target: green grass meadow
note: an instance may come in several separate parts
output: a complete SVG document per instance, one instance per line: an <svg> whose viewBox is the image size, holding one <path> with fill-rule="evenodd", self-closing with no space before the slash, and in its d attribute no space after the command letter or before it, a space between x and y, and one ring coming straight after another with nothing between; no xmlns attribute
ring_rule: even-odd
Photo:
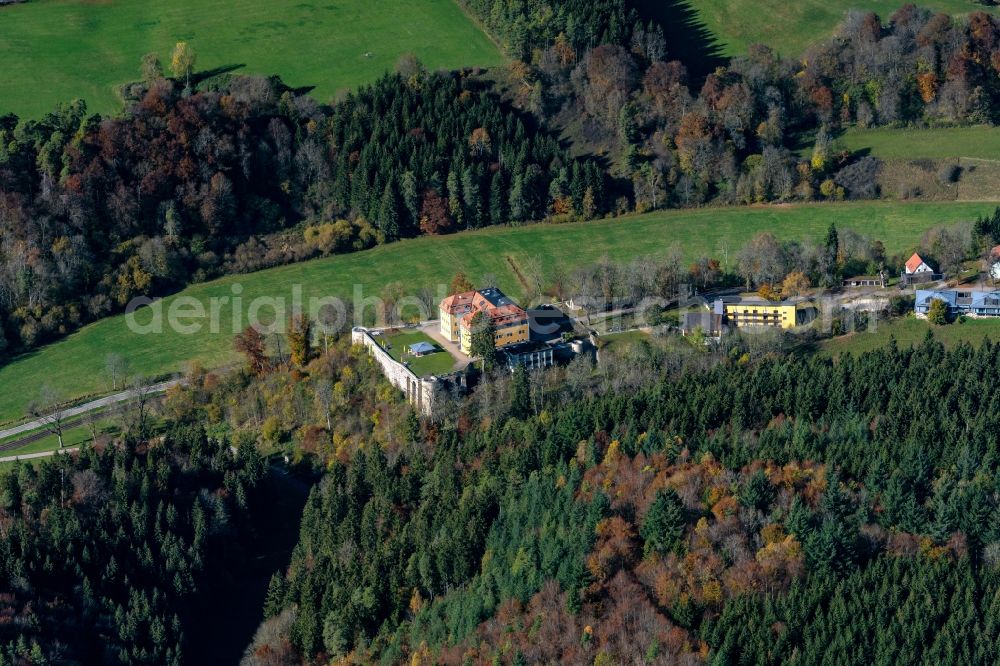
<svg viewBox="0 0 1000 666"><path fill-rule="evenodd" d="M241 64L240 72L280 76L291 86L315 86L314 96L325 103L338 91L371 81L392 68L400 55L413 52L431 69L496 65L503 59L489 38L468 18L453 0L228 0L224 2L200 2L196 0L33 0L23 4L0 7L0 113L13 112L25 117L37 117L53 109L57 103L83 97L94 112L110 113L119 107L115 91L119 84L138 78L140 58L146 53L154 51L168 68L172 48L177 41L187 41L196 49L198 71Z"/></svg>
<svg viewBox="0 0 1000 666"><path fill-rule="evenodd" d="M598 339L598 344L602 350L613 349L617 350L629 347L644 342L648 341L652 338L648 332L640 330L632 330L620 332L600 335Z"/></svg>
<svg viewBox="0 0 1000 666"><path fill-rule="evenodd" d="M737 55L746 52L748 46L754 43L764 43L786 56L797 57L812 43L829 37L848 11L853 9L876 12L884 21L905 3L901 0L801 0L797 2L787 2L783 0L687 0L687 5L696 12L697 17L716 37L721 50L727 55ZM956 15L979 11L996 13L996 8L976 3L971 0L921 0L918 5L935 11Z"/></svg>
<svg viewBox="0 0 1000 666"><path fill-rule="evenodd" d="M766 229L785 239L821 239L831 222L883 241L890 255L912 249L923 232L934 225L967 220L994 209L994 203L869 203L725 208L670 211L583 223L530 225L517 228L495 228L440 237L423 237L394 243L363 252L310 261L245 275L233 275L189 288L160 302L164 318L181 296L191 296L210 309L212 298L233 298L235 284L240 284L243 314L234 326L232 303L219 301L220 327L215 333L206 328L186 335L169 329L161 334L139 335L131 331L122 315L98 321L60 341L16 359L0 369L0 421L18 418L44 381L61 389L67 398L107 390L104 368L106 353L116 351L128 359L134 372L152 374L182 370L188 360L212 367L236 360L232 334L246 325L247 306L257 297L284 297L290 311L293 285L301 285L305 306L310 296L377 297L392 282L411 294L424 287L441 294L457 271L464 271L474 283L493 275L500 287L516 298L525 292L511 262L522 273L533 263L540 267L546 279L561 270L601 260L627 261L637 256L664 256L675 243L690 261L705 253L724 260L724 248L733 263L740 247L755 234ZM134 319L142 325L151 321L151 312L139 312ZM266 307L259 311L266 316L271 310Z"/></svg>
<svg viewBox="0 0 1000 666"><path fill-rule="evenodd" d="M1000 160L1000 128L985 126L921 129L874 129L870 130L850 129L837 139L838 144L853 152L868 150L871 155L884 159L944 159L961 157L992 160Z"/></svg>
<svg viewBox="0 0 1000 666"><path fill-rule="evenodd" d="M457 361L450 353L442 349L431 337L420 331L405 331L383 336L379 339L390 344L392 348L386 351L398 362L408 363L414 374L418 376L446 374L450 372ZM428 342L438 350L417 358L406 353L409 346L419 342Z"/></svg>
<svg viewBox="0 0 1000 666"><path fill-rule="evenodd" d="M914 317L905 317L889 321L881 322L875 330L858 332L826 340L821 345L821 352L835 357L845 353L859 354L888 346L890 338L895 338L899 348L906 348L921 343L929 330L937 340L949 348L963 342L977 345L987 338L1000 343L1000 320L992 319L967 319L963 322L958 321L942 326L934 326L925 320Z"/></svg>

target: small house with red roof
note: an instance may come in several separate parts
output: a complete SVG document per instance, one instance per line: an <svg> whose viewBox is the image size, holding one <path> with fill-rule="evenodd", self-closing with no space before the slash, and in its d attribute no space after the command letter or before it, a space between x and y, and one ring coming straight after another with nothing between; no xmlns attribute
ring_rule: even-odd
<svg viewBox="0 0 1000 666"><path fill-rule="evenodd" d="M905 263L904 270L901 275L901 284L905 286L912 284L928 282L941 279L941 275L935 271L933 267L921 257L918 253L914 253Z"/></svg>
<svg viewBox="0 0 1000 666"><path fill-rule="evenodd" d="M928 265L918 253L914 253L905 265L905 274L931 273L935 271Z"/></svg>

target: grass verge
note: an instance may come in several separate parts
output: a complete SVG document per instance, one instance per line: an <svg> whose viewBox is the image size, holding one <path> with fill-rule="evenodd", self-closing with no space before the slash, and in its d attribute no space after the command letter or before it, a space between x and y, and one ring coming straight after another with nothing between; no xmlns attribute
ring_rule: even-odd
<svg viewBox="0 0 1000 666"><path fill-rule="evenodd" d="M820 347L821 353L835 357L845 353L859 354L888 346L890 338L895 338L897 345L901 348L910 347L923 341L929 330L935 338L949 348L963 342L977 345L988 338L1000 343L1000 319L967 319L963 322L957 321L944 326L933 326L925 320L914 317L905 317L884 322L880 322L876 330L857 332L823 341Z"/></svg>
<svg viewBox="0 0 1000 666"><path fill-rule="evenodd" d="M853 152L868 151L871 155L884 159L925 159L970 158L1000 160L1000 129L988 126L918 129L891 129L883 128L867 130L849 129L837 139L847 149Z"/></svg>

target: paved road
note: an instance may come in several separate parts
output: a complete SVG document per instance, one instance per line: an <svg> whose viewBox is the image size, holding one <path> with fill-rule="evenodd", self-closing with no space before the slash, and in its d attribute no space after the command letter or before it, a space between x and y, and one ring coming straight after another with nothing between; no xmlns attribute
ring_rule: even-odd
<svg viewBox="0 0 1000 666"><path fill-rule="evenodd" d="M457 371L462 369L467 366L470 360L461 350L460 344L450 340L443 335L440 330L440 324L437 320L427 323L423 323L418 326L419 330L430 337L448 353L454 358L452 370Z"/></svg>
<svg viewBox="0 0 1000 666"><path fill-rule="evenodd" d="M0 445L0 453L20 449L30 444L50 436L50 432L47 429L41 428L18 437L9 438ZM77 427L84 423L84 419L81 417L66 420L63 424L65 430Z"/></svg>
<svg viewBox="0 0 1000 666"><path fill-rule="evenodd" d="M131 389L117 393L112 394L96 400L63 410L62 417L66 419L101 408L106 407L130 400L136 395ZM0 431L0 439L42 428L45 424L45 418L40 418ZM170 380L150 386L149 392L153 394L161 393L173 386L178 384L182 380Z"/></svg>
<svg viewBox="0 0 1000 666"><path fill-rule="evenodd" d="M48 457L59 454L65 454L79 450L78 446L68 447L61 450L53 450L17 455L6 456L0 457L0 463L5 463L14 462L18 460L27 460Z"/></svg>

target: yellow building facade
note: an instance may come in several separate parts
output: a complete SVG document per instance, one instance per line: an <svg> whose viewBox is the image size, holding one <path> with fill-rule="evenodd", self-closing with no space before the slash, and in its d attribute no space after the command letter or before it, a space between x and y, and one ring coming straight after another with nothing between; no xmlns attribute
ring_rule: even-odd
<svg viewBox="0 0 1000 666"><path fill-rule="evenodd" d="M472 334L472 320L476 313L481 312L491 320L495 330L495 342L497 348L529 341L530 337L529 317L525 311L495 287L449 296L442 301L439 308L440 326L441 334L452 342L459 342L461 350L471 356Z"/></svg>
<svg viewBox="0 0 1000 666"><path fill-rule="evenodd" d="M740 302L724 303L726 322L737 328L753 326L768 326L786 329L795 327L799 322L799 309L796 303L770 302L762 300L745 300Z"/></svg>
<svg viewBox="0 0 1000 666"><path fill-rule="evenodd" d="M439 307L440 333L451 342L458 342L460 338L460 321L465 315L472 312L474 297L477 292L472 291L450 295L441 301Z"/></svg>
<svg viewBox="0 0 1000 666"><path fill-rule="evenodd" d="M461 315L456 315L442 308L439 313L440 323L440 332L444 337L453 342L458 342L460 334L460 323Z"/></svg>
<svg viewBox="0 0 1000 666"><path fill-rule="evenodd" d="M457 341L459 333L458 317L454 317L451 313L442 309L439 314L440 324L440 332L445 338L453 342Z"/></svg>
<svg viewBox="0 0 1000 666"><path fill-rule="evenodd" d="M516 321L507 324L501 325L496 328L496 347L501 348L510 345L526 342L530 340L530 333L527 314L524 314L524 316Z"/></svg>
<svg viewBox="0 0 1000 666"><path fill-rule="evenodd" d="M499 323L494 318L496 348L502 348L509 345L526 342L530 339L530 333L527 316L525 313L523 317ZM471 355L472 336L471 321L471 314L460 323L460 333L461 349L464 354Z"/></svg>

